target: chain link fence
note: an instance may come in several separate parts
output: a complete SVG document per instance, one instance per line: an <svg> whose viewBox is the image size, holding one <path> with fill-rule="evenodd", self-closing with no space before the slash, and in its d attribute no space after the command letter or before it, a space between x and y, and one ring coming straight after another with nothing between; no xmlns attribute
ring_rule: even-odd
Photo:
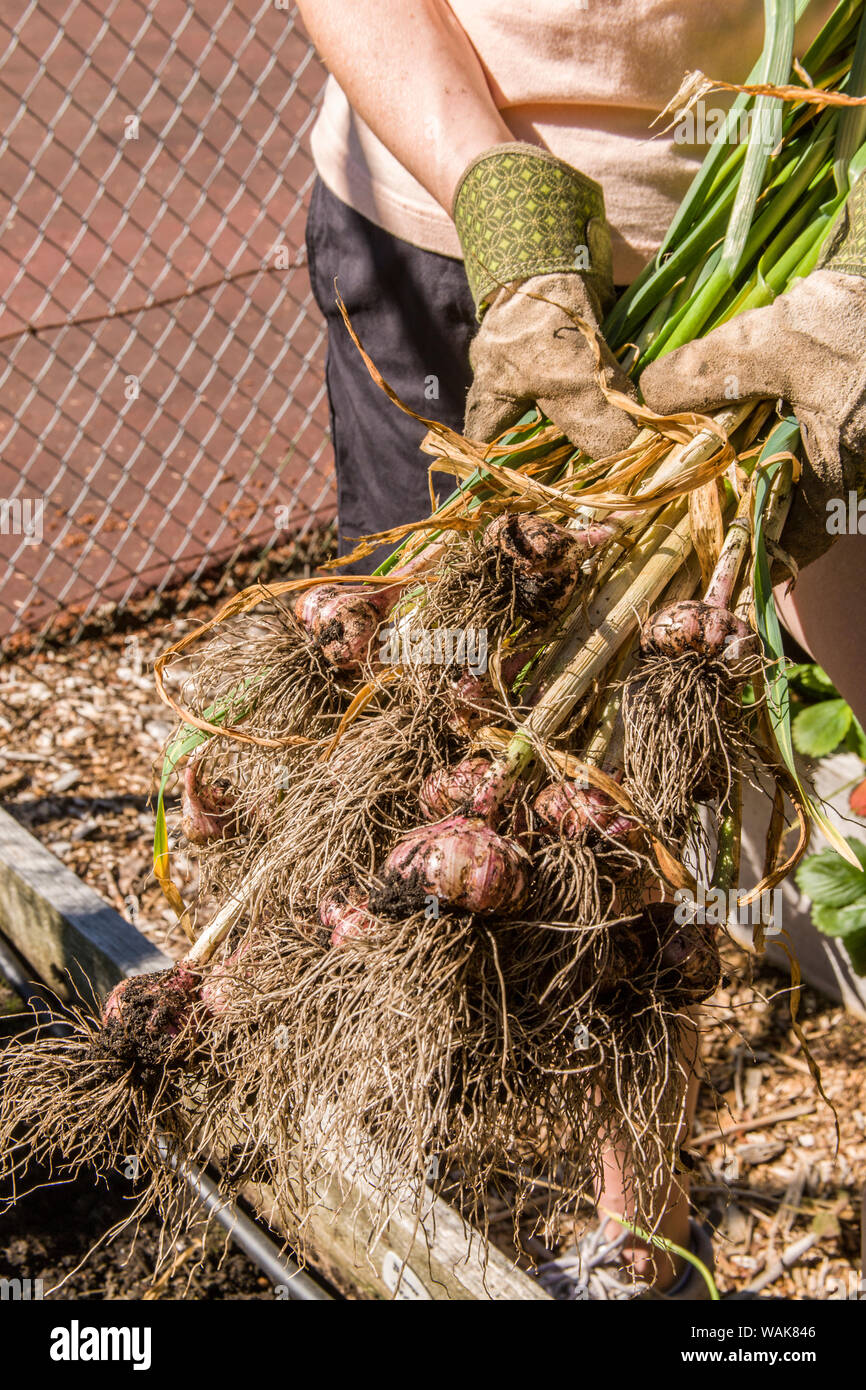
<svg viewBox="0 0 866 1390"><path fill-rule="evenodd" d="M310 293L304 253L305 208L314 173L307 143L325 74L288 0L32 0L0 17L0 423L0 645L4 651L52 631L74 637L93 616L166 591L328 524L335 511L324 383L324 327Z"/></svg>

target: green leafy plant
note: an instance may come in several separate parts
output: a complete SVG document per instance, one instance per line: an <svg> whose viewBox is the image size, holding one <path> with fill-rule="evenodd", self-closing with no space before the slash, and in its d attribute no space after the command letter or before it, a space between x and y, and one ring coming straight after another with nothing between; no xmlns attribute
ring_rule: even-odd
<svg viewBox="0 0 866 1390"><path fill-rule="evenodd" d="M801 663L789 667L787 673L789 685L796 698L799 707L792 721L793 744L802 755L813 758L823 757L843 748L866 761L866 734L847 702L842 699L823 669L815 663Z"/></svg>
<svg viewBox="0 0 866 1390"><path fill-rule="evenodd" d="M857 870L831 849L807 857L796 870L796 880L799 888L812 902L812 913L815 924L824 934L842 940L857 975L866 975L866 843L849 837L847 843L861 867Z"/></svg>
<svg viewBox="0 0 866 1390"><path fill-rule="evenodd" d="M831 848L805 858L796 873L799 889L812 901L812 919L821 933L842 940L857 975L866 974L866 843L848 837L847 844L861 866L858 870ZM866 763L866 735L848 703L841 697L824 670L816 663L800 663L788 667L787 675L796 710L791 725L794 745L802 755L812 758L822 758L838 751L850 751ZM865 783L860 783L851 795L849 805L860 816L866 808L857 797Z"/></svg>

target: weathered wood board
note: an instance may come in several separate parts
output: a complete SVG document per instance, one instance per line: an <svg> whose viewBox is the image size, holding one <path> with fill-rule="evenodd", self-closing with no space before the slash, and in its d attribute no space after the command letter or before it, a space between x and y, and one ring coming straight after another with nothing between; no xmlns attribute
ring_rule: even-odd
<svg viewBox="0 0 866 1390"><path fill-rule="evenodd" d="M373 1224L375 1207L372 1188L356 1173L350 1180L334 1176L318 1184L319 1201L305 1224L304 1241L311 1260L338 1287L344 1286L345 1270L351 1270L354 1295L374 1299L460 1301L549 1301L550 1296L493 1245L485 1252L481 1238L448 1203L430 1194L419 1219L413 1203L395 1203L387 1221ZM250 1186L249 1199L275 1230L287 1233L271 1190L264 1186Z"/></svg>
<svg viewBox="0 0 866 1390"><path fill-rule="evenodd" d="M0 809L0 929L44 982L62 998L69 998L75 985L87 998L94 988L101 996L125 976L163 969L170 963L168 958L6 812Z"/></svg>

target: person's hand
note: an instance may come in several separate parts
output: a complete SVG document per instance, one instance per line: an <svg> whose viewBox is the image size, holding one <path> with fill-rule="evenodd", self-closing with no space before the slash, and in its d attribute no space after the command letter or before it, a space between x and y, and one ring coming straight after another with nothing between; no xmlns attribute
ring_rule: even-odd
<svg viewBox="0 0 866 1390"><path fill-rule="evenodd" d="M488 442L510 427L535 403L574 444L596 459L629 447L638 431L629 414L605 398L598 381L596 353L575 320L581 320L595 335L606 385L635 399L634 389L604 343L599 327L603 309L613 297L610 240L600 186L544 150L527 144L497 145L471 162L459 182L454 199L454 216L481 325L469 352L474 375L467 402L464 431L468 438Z"/></svg>
<svg viewBox="0 0 866 1390"><path fill-rule="evenodd" d="M780 546L802 567L825 552L837 534L830 514L847 513L848 493L861 491L866 483L866 180L857 182L829 237L817 269L767 307L746 312L698 340L650 364L641 375L639 386L650 409L665 414L686 410L705 412L736 399L781 398L790 403L800 423L807 460Z"/></svg>

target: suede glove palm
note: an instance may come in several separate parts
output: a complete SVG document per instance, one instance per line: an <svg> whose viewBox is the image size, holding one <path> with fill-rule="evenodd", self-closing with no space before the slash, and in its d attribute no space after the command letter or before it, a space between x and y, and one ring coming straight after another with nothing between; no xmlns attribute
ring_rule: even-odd
<svg viewBox="0 0 866 1390"><path fill-rule="evenodd" d="M487 151L468 166L455 192L454 216L481 325L469 352L474 375L467 401L464 431L470 439L489 441L516 423L528 408L536 403L565 436L596 459L629 446L638 431L629 416L606 399L597 381L594 351L570 315L583 319L597 334L606 384L635 398L633 388L604 343L598 326L604 308L613 298L610 239L600 186L552 155L531 145L505 144Z"/></svg>
<svg viewBox="0 0 866 1390"><path fill-rule="evenodd" d="M848 492L861 492L866 481L866 177L854 187L829 236L817 268L769 306L750 311L645 368L639 383L649 408L663 414L689 409L703 412L739 399L781 397L790 403L800 423L807 459L781 545L801 567L825 553L836 533L827 523L837 498L847 502Z"/></svg>

